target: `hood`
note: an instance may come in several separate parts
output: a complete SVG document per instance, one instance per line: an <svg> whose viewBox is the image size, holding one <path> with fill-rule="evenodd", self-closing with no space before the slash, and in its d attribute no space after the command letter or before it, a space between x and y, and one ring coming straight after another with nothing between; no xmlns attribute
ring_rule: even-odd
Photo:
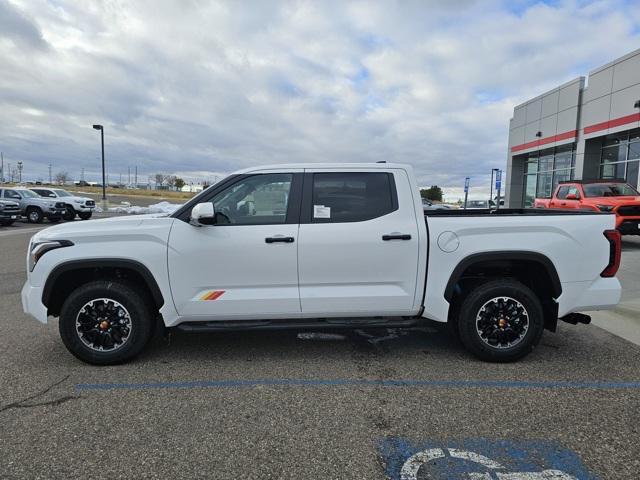
<svg viewBox="0 0 640 480"><path fill-rule="evenodd" d="M88 197L72 196L68 196L66 197L58 197L58 200L62 201L81 202L83 203L87 201L94 201L94 199Z"/></svg>
<svg viewBox="0 0 640 480"><path fill-rule="evenodd" d="M57 225L41 230L34 235L33 239L37 241L51 239L64 239L73 241L77 239L114 235L124 240L127 236L138 234L139 230L142 225L153 227L158 226L158 223L169 224L175 219L171 218L159 218L161 215L138 215L136 216L129 216L115 217L92 220L89 222L71 222Z"/></svg>

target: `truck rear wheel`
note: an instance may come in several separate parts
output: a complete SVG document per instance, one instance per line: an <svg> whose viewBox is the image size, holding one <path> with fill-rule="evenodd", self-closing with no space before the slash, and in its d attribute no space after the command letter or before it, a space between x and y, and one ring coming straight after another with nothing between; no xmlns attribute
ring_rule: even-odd
<svg viewBox="0 0 640 480"><path fill-rule="evenodd" d="M88 211L90 212L78 212L78 215L81 220L86 220L90 219L92 215L92 211Z"/></svg>
<svg viewBox="0 0 640 480"><path fill-rule="evenodd" d="M130 284L119 281L104 280L91 282L79 287L70 294L62 306L59 321L59 330L63 343L74 356L88 363L99 365L108 365L126 362L141 352L151 336L153 317L144 294Z"/></svg>
<svg viewBox="0 0 640 480"><path fill-rule="evenodd" d="M527 355L539 342L544 329L544 318L541 302L533 291L519 281L508 279L492 281L479 285L466 296L461 305L458 320L458 329L462 343L469 351L482 360L497 362L515 361Z"/></svg>

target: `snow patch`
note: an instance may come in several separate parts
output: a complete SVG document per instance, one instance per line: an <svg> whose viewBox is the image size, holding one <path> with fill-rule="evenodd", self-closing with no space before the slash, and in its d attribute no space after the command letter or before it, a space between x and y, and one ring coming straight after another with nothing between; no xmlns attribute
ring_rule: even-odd
<svg viewBox="0 0 640 480"><path fill-rule="evenodd" d="M156 204L153 204L146 207L132 205L128 202L123 202L117 206L108 208L108 212L114 213L133 214L170 214L174 212L183 205L181 204L173 204L166 201L163 201ZM102 208L96 205L95 212L103 212Z"/></svg>

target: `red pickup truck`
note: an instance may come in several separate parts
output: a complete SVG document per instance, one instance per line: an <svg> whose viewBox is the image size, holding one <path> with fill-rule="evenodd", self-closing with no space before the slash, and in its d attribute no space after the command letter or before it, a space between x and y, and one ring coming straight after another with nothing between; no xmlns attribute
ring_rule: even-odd
<svg viewBox="0 0 640 480"><path fill-rule="evenodd" d="M535 199L534 208L567 209L589 210L616 213L616 228L624 235L640 235L640 193L634 188L623 181L611 181L603 180L560 182L550 199Z"/></svg>

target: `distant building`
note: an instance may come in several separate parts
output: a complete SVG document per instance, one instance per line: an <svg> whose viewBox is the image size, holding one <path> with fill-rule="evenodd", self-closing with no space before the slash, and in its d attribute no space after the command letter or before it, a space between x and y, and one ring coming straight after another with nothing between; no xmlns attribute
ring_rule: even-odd
<svg viewBox="0 0 640 480"><path fill-rule="evenodd" d="M624 179L635 188L639 187L640 141L640 53L639 49L590 72L585 87L585 77L579 77L520 105L516 106L510 124L508 160L506 178L506 200L509 207L532 206L534 198L549 198L558 182L574 179Z"/></svg>

